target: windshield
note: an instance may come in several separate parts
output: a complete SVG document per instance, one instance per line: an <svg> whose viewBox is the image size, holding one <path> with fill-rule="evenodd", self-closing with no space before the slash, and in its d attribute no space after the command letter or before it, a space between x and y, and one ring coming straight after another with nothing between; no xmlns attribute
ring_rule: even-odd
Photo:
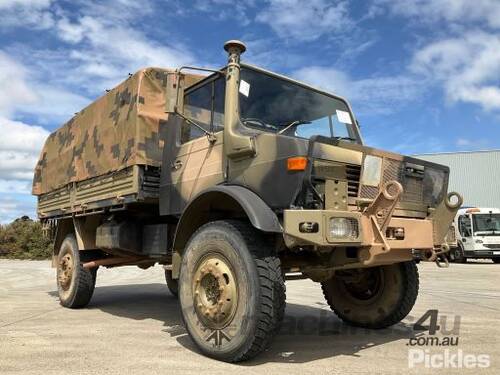
<svg viewBox="0 0 500 375"><path fill-rule="evenodd" d="M478 235L478 232L489 232L485 234L487 234L492 232L496 232L500 235L500 214L473 214L473 223L474 233Z"/></svg>
<svg viewBox="0 0 500 375"><path fill-rule="evenodd" d="M295 137L308 138L314 135L344 139L354 142L360 143L354 126L352 117L346 104L340 100L304 87L289 81L247 68L242 66L240 85L240 115L242 123L248 126L262 130Z"/></svg>

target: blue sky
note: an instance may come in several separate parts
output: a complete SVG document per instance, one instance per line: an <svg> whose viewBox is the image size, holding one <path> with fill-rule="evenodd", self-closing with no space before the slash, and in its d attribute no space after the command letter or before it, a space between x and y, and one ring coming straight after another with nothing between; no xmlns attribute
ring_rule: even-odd
<svg viewBox="0 0 500 375"><path fill-rule="evenodd" d="M500 149L500 0L311 0L307 1L289 0L246 1L218 0L195 1L127 0L0 0L0 222L7 222L23 214L34 216L35 199L30 196L31 174L45 137L80 109L125 78L127 74L146 66L177 67L184 64L219 67L227 61L222 46L227 39L242 39L249 47L244 60L332 91L349 99L360 122L366 144L407 154L461 150Z"/></svg>

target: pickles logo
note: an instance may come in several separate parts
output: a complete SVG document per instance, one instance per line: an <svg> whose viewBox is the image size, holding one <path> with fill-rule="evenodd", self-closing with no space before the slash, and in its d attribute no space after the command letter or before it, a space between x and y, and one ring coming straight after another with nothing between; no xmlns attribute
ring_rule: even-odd
<svg viewBox="0 0 500 375"><path fill-rule="evenodd" d="M419 348L417 349L410 349L408 353L408 368L414 368L422 364L426 368L486 368L490 367L490 356L487 354L466 354L460 348L456 351L451 351L449 348L440 353L431 353L429 349L423 349Z"/></svg>
<svg viewBox="0 0 500 375"><path fill-rule="evenodd" d="M466 368L489 368L491 363L489 354L478 354L466 353L461 349L457 349L459 342L460 316L455 316L453 320L453 325L450 330L446 315L439 316L438 310L428 310L413 326L414 332L420 332L418 337L414 334L408 341L407 346L409 346L408 355L408 368L415 368L421 366L427 368L442 368L451 369L455 368L459 369ZM423 335L424 331L428 331L428 335ZM428 326L423 325L428 321Z"/></svg>

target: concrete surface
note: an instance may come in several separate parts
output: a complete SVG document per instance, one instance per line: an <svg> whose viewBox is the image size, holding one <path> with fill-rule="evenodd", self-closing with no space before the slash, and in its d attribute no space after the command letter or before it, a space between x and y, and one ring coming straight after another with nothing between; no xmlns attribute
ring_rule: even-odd
<svg viewBox="0 0 500 375"><path fill-rule="evenodd" d="M130 373L197 374L221 374L225 371L234 374L389 374L416 373L451 374L469 373L473 374L500 373L500 327L500 266L485 262L453 265L447 269L439 269L433 264L420 264L421 291L416 305L408 318L393 328L376 332L350 329L338 321L325 304L318 284L308 281L287 281L287 307L284 327L269 350L250 362L235 365L218 362L204 357L198 353L181 325L178 303L169 293L164 283L162 270L159 266L145 271L132 267L99 271L96 291L89 307L81 310L68 310L59 306L55 290L54 273L47 262L0 260L0 374L67 374L91 373L122 374ZM430 369L421 364L412 369L408 368L409 339L414 333L412 324L429 309L438 309L442 329L437 334L438 338L443 336L443 329L451 329L456 315L460 316L459 332L454 332L459 338L459 346L449 349L454 352L460 350L465 354L486 354L490 356L490 367L485 369L444 368ZM443 353L443 348L420 347L432 353ZM429 332L421 332L417 335L429 336ZM448 320L443 327L442 317Z"/></svg>

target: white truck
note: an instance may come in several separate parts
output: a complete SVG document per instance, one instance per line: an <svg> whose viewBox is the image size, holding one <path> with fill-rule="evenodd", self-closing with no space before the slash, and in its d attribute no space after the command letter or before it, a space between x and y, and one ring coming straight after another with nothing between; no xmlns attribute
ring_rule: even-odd
<svg viewBox="0 0 500 375"><path fill-rule="evenodd" d="M457 247L451 249L449 256L451 261L465 263L468 258L479 259L491 259L496 263L500 263L500 209L496 208L474 208L463 208L459 209L453 222L455 228L457 239Z"/></svg>

